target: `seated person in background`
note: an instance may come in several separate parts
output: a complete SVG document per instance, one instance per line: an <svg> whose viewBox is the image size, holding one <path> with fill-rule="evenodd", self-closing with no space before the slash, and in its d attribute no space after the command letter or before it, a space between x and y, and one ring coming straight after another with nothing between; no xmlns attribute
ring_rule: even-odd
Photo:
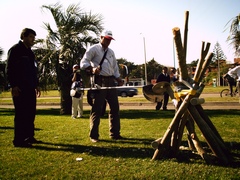
<svg viewBox="0 0 240 180"><path fill-rule="evenodd" d="M232 96L233 92L233 86L236 85L235 79L236 80L237 78L237 86L235 91L236 93L238 88L239 89L240 73L240 66L237 66L231 69L229 69L228 73L224 75L224 78L228 83L231 96Z"/></svg>

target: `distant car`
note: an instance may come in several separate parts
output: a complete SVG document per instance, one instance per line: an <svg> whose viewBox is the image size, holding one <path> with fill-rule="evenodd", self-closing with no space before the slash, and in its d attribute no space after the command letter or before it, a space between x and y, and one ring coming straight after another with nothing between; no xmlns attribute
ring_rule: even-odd
<svg viewBox="0 0 240 180"><path fill-rule="evenodd" d="M129 97L127 96L132 97L135 95L138 95L138 90L136 88L130 87L120 87L122 88L117 88L118 96L125 97Z"/></svg>

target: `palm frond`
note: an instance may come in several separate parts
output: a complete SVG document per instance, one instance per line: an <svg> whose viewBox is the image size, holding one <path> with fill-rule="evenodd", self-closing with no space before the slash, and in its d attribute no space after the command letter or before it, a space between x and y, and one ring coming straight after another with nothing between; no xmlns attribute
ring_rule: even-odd
<svg viewBox="0 0 240 180"><path fill-rule="evenodd" d="M239 27L240 19L240 13L239 15L231 19L228 23L230 23L231 20L231 24L229 28L229 34L227 38L227 42L229 42L229 45L232 46L235 51L236 56L238 53L238 52L240 45L240 31Z"/></svg>

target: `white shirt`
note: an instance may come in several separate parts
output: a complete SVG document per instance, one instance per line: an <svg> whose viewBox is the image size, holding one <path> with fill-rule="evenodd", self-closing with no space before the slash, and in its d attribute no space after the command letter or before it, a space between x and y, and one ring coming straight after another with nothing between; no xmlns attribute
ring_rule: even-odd
<svg viewBox="0 0 240 180"><path fill-rule="evenodd" d="M101 44L99 43L90 47L86 52L80 63L80 67L81 69L85 69L90 66L94 67L98 67L102 59L105 52ZM100 75L105 76L115 76L115 78L121 77L120 76L119 70L116 58L113 50L109 48L107 48L107 53L105 58L101 66L102 68L100 74Z"/></svg>
<svg viewBox="0 0 240 180"><path fill-rule="evenodd" d="M235 67L229 71L228 72L229 75L235 79L237 77L238 77L237 81L240 81L240 66L237 66Z"/></svg>

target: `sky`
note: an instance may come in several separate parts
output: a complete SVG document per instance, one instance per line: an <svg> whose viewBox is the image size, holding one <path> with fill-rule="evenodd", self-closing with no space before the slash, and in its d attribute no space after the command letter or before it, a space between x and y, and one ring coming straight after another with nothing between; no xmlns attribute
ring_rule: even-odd
<svg viewBox="0 0 240 180"><path fill-rule="evenodd" d="M47 32L43 27L43 22L49 22L54 28L54 22L50 12L46 10L41 9L41 5L50 5L59 2L65 9L71 4L79 4L80 8L85 12L91 12L93 14L101 14L103 17L103 27L112 31L115 41L111 42L110 46L114 51L117 59L122 58L137 65L147 62L153 59L162 65L178 67L178 60L174 48L172 28L179 27L182 37L184 33L185 12L189 10L187 56L187 64L200 58L202 42L211 43L209 53L213 51L214 46L218 41L230 64L234 62L234 52L226 40L229 33L229 22L240 13L240 0L67 0L58 1L54 0L0 0L0 15L1 19L0 38L0 47L4 49L4 54L2 60L6 59L8 49L20 40L20 34L23 28L27 27L35 30L37 34L36 38L46 38Z"/></svg>

